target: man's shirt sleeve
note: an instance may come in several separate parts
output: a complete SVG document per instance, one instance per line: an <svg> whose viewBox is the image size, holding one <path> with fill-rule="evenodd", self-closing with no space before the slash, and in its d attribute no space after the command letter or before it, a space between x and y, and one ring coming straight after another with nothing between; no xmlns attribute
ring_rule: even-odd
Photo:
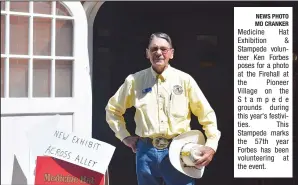
<svg viewBox="0 0 298 185"><path fill-rule="evenodd" d="M110 127L114 132L116 137L122 141L125 137L130 136L130 134L127 130L126 127L126 123L124 119L123 114L127 111L125 110L131 107L132 107L133 103L134 93L133 89L134 83L132 75L129 75L125 80L125 81L120 87L117 91L109 100L105 110L106 110L106 120Z"/></svg>
<svg viewBox="0 0 298 185"><path fill-rule="evenodd" d="M189 87L189 96L190 108L192 112L195 116L197 116L199 122L202 126L204 131L207 138L207 140L205 145L210 147L216 151L218 146L218 144L221 134L217 127L217 121L215 113L204 95L194 79L190 76Z"/></svg>

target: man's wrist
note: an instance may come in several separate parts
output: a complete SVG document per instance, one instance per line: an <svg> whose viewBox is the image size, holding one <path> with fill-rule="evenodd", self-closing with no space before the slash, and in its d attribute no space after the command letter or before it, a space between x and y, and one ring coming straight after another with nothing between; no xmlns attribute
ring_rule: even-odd
<svg viewBox="0 0 298 185"><path fill-rule="evenodd" d="M205 145L207 147L211 148L214 152L215 153L216 153L218 146L218 141L209 139L207 139L207 141Z"/></svg>
<svg viewBox="0 0 298 185"><path fill-rule="evenodd" d="M209 146L205 146L209 148L208 149L214 153L216 153L218 151L213 148Z"/></svg>
<svg viewBox="0 0 298 185"><path fill-rule="evenodd" d="M121 143L126 137L130 136L130 133L126 130L119 132L116 134L116 136L119 140L120 138Z"/></svg>
<svg viewBox="0 0 298 185"><path fill-rule="evenodd" d="M122 142L129 137L131 136L125 136L127 137L123 138L121 142Z"/></svg>

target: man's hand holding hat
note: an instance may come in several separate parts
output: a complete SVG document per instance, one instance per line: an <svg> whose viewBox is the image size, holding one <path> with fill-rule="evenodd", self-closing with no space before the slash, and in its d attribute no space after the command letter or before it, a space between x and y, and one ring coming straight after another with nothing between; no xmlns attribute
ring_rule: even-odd
<svg viewBox="0 0 298 185"><path fill-rule="evenodd" d="M212 160L215 153L215 151L210 147L206 146L202 146L200 150L202 156L196 161L195 166L198 168L205 166L207 166Z"/></svg>

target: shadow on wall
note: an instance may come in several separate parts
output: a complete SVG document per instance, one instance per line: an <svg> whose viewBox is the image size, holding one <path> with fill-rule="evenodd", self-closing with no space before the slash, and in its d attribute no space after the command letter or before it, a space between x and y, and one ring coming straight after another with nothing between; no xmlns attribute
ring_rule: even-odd
<svg viewBox="0 0 298 185"><path fill-rule="evenodd" d="M15 155L14 154L13 170L12 179L12 183L10 184L15 185L23 185L27 184L27 179L24 173L21 168L19 163Z"/></svg>

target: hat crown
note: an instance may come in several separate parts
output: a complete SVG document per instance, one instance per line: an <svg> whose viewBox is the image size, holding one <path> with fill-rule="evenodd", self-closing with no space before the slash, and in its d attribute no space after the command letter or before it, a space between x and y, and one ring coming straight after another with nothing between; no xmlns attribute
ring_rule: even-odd
<svg viewBox="0 0 298 185"><path fill-rule="evenodd" d="M195 162L199 159L200 159L202 155L201 150L202 145L194 143L187 143L182 147L181 152L181 158L183 162L186 166L190 166L191 167L195 166Z"/></svg>

